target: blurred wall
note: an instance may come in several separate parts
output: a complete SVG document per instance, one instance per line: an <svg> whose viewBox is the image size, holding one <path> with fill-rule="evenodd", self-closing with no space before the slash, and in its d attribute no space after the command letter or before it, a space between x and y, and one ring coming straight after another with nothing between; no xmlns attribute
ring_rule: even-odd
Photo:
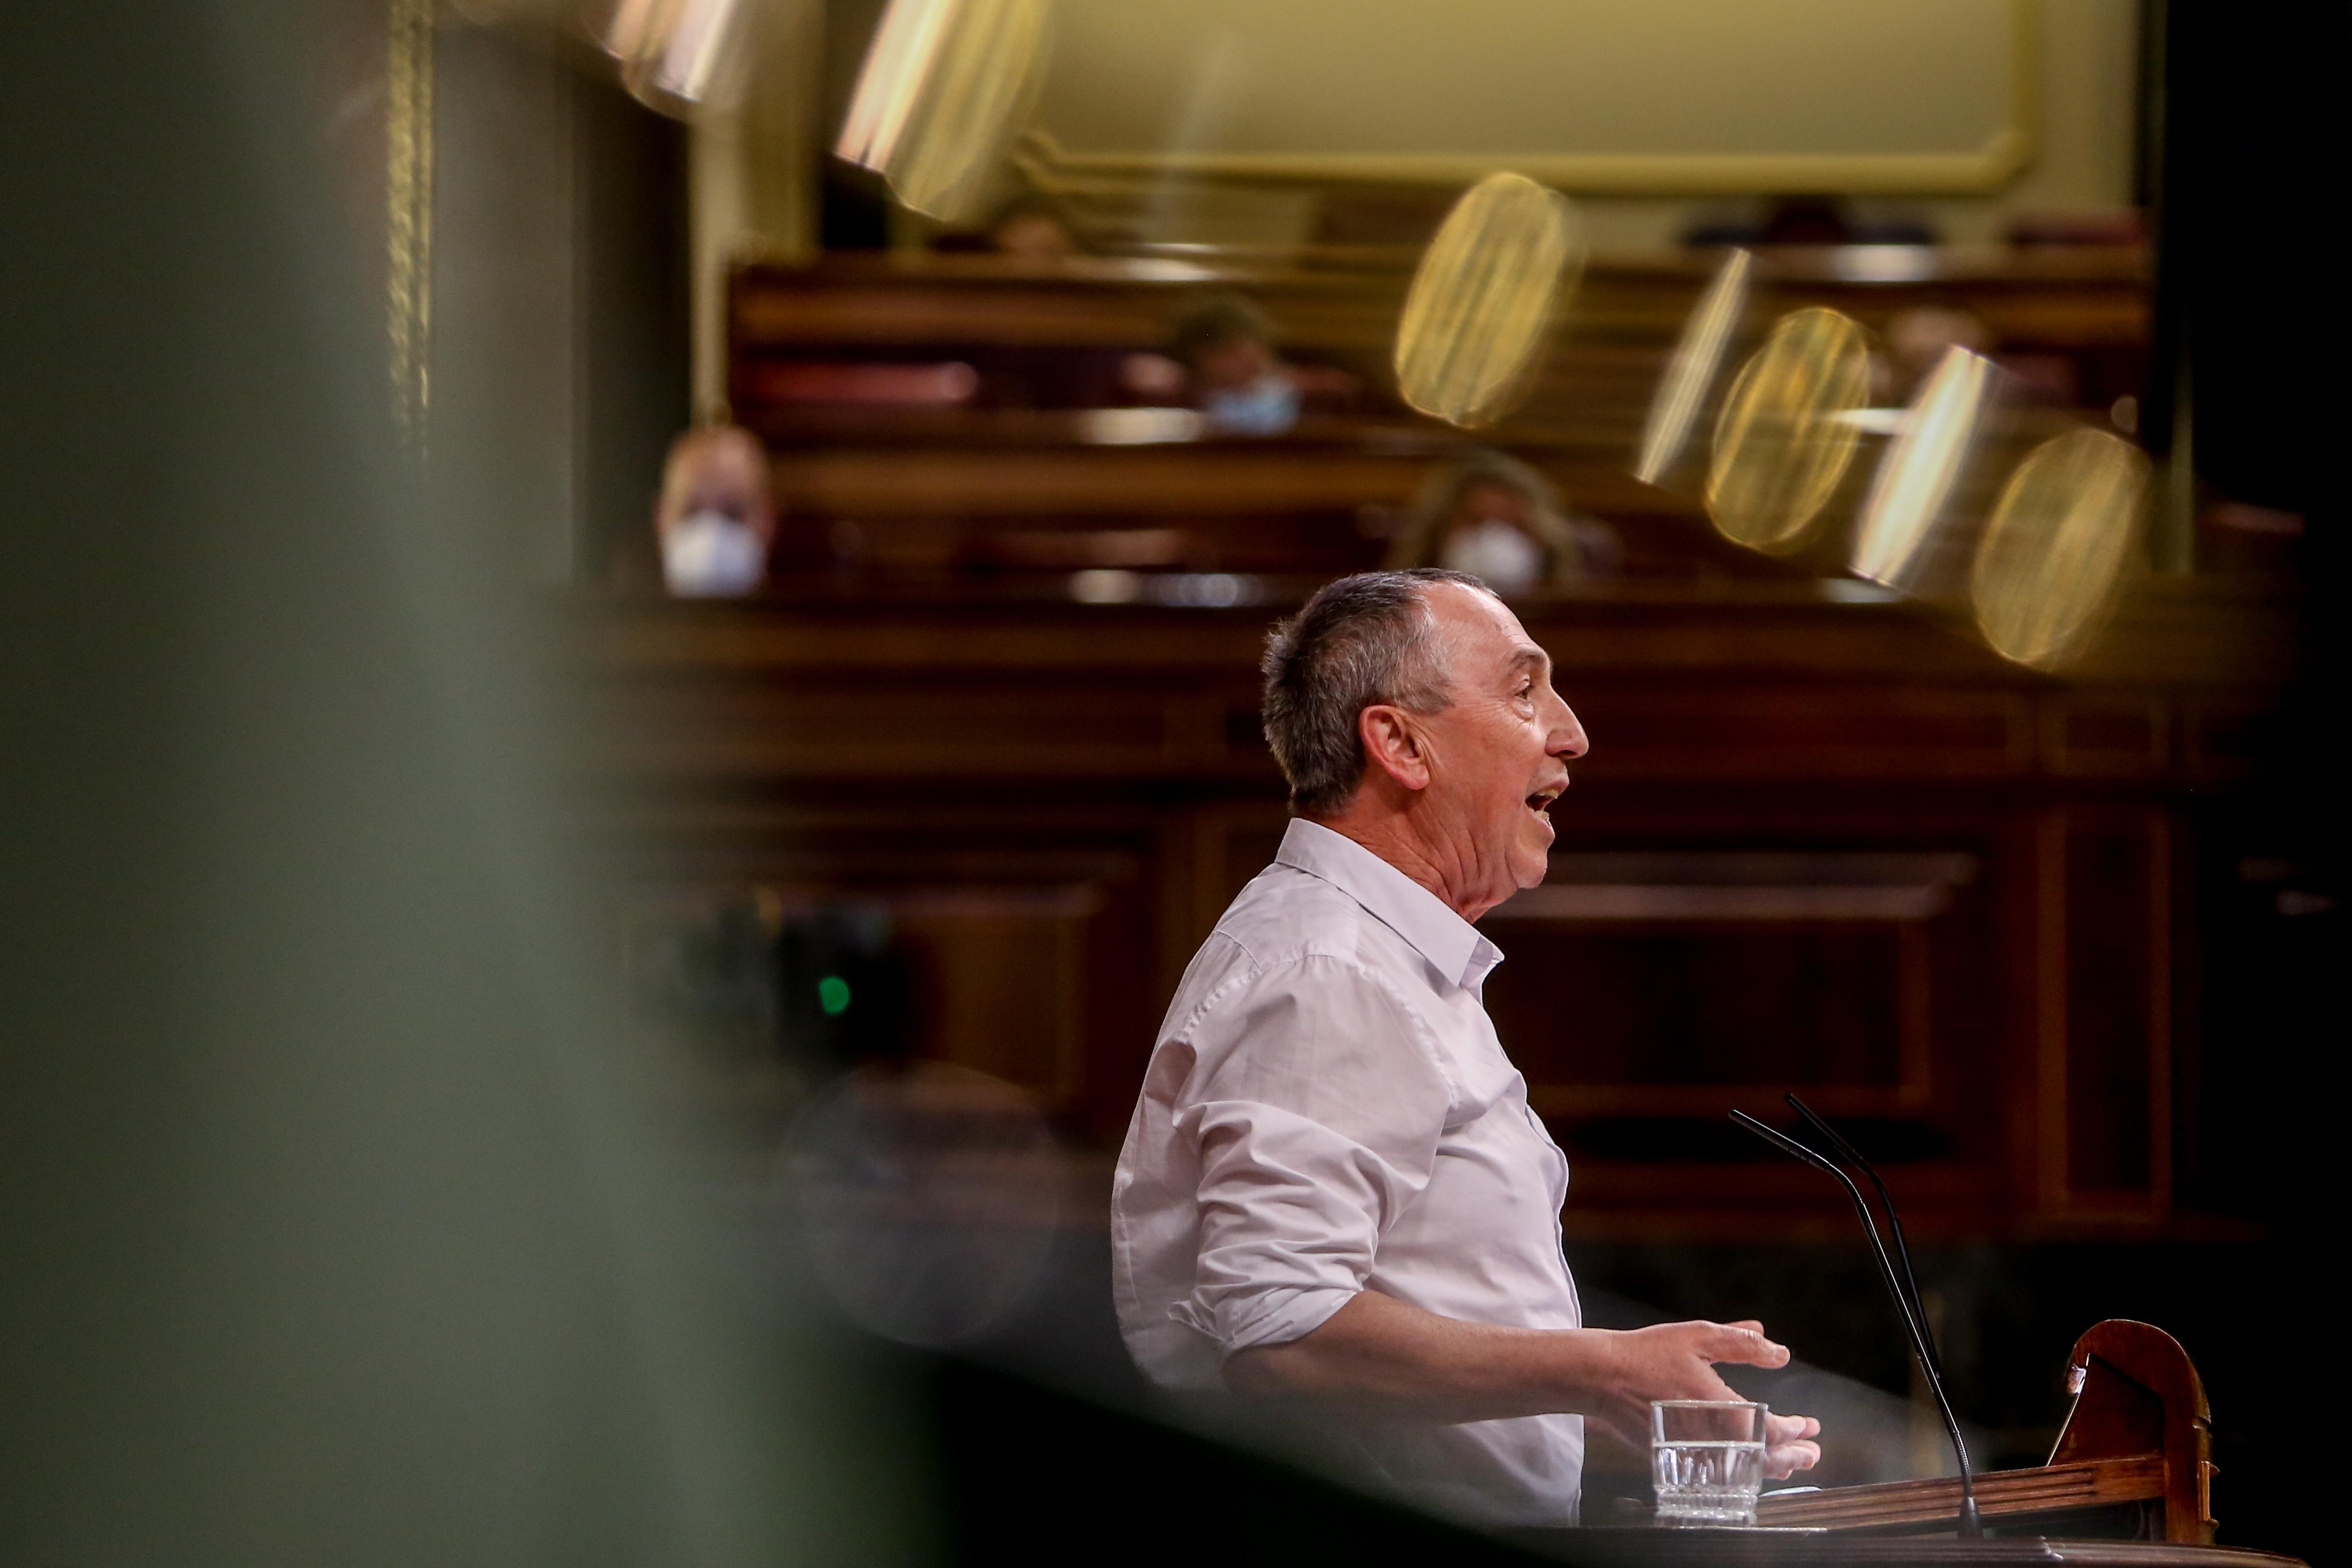
<svg viewBox="0 0 2352 1568"><path fill-rule="evenodd" d="M698 107L690 132L689 174L692 403L698 416L719 417L727 411L725 281L730 266L746 258L803 261L817 248L819 170L839 114L824 102L824 60L843 35L835 26L836 9L815 0L779 0L741 16L738 47L743 68L713 100ZM869 6L848 34L860 54L878 9Z"/></svg>
<svg viewBox="0 0 2352 1568"><path fill-rule="evenodd" d="M1411 181L1459 184L1486 166L1515 166L1583 195L1601 246L1667 245L1695 217L1736 194L1822 191L1895 199L1957 241L1994 237L2016 211L2121 208L2132 199L2137 0L1948 0L1891 7L1830 0L1762 8L1736 0L1691 0L1639 8L1497 0L1437 12L1395 0L1336 7L1317 0L1254 6L1233 0L1076 0L1063 8L1055 62L1039 111L1038 177L1078 189L1151 185L1160 170L1204 174L1228 184L1285 179L1290 192L1237 202L1160 204L1160 237L1250 238L1232 232L1185 234L1187 226L1257 223L1265 240L1304 237L1316 189Z"/></svg>
<svg viewBox="0 0 2352 1568"><path fill-rule="evenodd" d="M667 442L688 422L685 133L541 36L509 28L445 26L434 38L430 365L428 468L449 504L462 505L508 572L544 583L602 575L609 555L632 531L647 530Z"/></svg>
<svg viewBox="0 0 2352 1568"><path fill-rule="evenodd" d="M2136 205L2141 0L2036 0L2032 7L2035 32L2036 131L2033 155L2017 175L1996 190L1979 195L1882 196L1858 205L1923 217L1949 243L1997 242L2013 217L2031 213L2119 211ZM1723 207L1721 201L1588 195L1581 202L1599 246L1631 248L1670 244L1694 218Z"/></svg>

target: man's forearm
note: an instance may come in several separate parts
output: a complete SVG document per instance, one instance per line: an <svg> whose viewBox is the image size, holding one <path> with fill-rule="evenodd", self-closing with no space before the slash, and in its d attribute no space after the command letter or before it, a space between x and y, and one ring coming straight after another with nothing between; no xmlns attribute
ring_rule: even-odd
<svg viewBox="0 0 2352 1568"><path fill-rule="evenodd" d="M1360 1405L1385 1414L1436 1422L1467 1422L1564 1412L1603 1412L1609 1389L1620 1379L1612 1363L1615 1336L1601 1331L1523 1329L1473 1323L1434 1314L1375 1291L1360 1291L1320 1327L1298 1341L1239 1352L1226 1363L1226 1380L1236 1391L1255 1396L1289 1396Z"/></svg>
<svg viewBox="0 0 2352 1568"><path fill-rule="evenodd" d="M1363 1290L1313 1331L1292 1342L1236 1352L1224 1366L1227 1384L1246 1395L1300 1398L1425 1422L1459 1423L1570 1412L1598 1418L1632 1449L1646 1448L1649 1402L1658 1399L1738 1399L1713 1369L1721 1361L1775 1368L1787 1363L1790 1352L1763 1335L1760 1324L1692 1321L1628 1331L1524 1329L1466 1322L1426 1311L1375 1291ZM1817 1462L1819 1424L1809 1416L1769 1415L1767 1472L1779 1478Z"/></svg>

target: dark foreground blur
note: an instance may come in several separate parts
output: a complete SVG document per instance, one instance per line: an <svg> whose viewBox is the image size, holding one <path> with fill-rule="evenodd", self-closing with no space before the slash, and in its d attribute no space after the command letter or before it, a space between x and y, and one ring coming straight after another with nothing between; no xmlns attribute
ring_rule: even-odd
<svg viewBox="0 0 2352 1568"><path fill-rule="evenodd" d="M0 1553L13 1563L871 1563L918 1555L928 1521L872 1466L896 1453L892 1419L770 1316L753 1321L724 1281L709 1206L656 1115L658 1070L620 1051L572 911L587 906L544 835L543 719L515 607L489 589L478 511L462 494L426 505L392 435L379 295L364 291L326 185L302 51L320 43L317 7L191 3L71 6L25 18L6 93L6 503L0 518Z"/></svg>

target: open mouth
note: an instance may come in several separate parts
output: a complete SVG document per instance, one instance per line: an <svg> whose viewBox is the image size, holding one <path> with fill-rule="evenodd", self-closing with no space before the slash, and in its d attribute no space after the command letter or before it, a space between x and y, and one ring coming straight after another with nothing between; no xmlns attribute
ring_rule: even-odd
<svg viewBox="0 0 2352 1568"><path fill-rule="evenodd" d="M1549 810L1567 787L1567 781L1563 779L1528 795L1526 798L1526 805L1531 812L1549 822Z"/></svg>

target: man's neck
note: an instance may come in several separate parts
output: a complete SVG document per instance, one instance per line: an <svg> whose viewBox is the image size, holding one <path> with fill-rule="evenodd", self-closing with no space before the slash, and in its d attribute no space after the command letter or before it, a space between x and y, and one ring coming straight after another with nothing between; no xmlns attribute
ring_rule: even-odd
<svg viewBox="0 0 2352 1568"><path fill-rule="evenodd" d="M1350 839L1410 878L1466 921L1474 923L1495 905L1492 900L1466 900L1456 893L1454 867L1448 858L1436 855L1405 814L1353 809L1328 816L1309 816L1307 819Z"/></svg>

